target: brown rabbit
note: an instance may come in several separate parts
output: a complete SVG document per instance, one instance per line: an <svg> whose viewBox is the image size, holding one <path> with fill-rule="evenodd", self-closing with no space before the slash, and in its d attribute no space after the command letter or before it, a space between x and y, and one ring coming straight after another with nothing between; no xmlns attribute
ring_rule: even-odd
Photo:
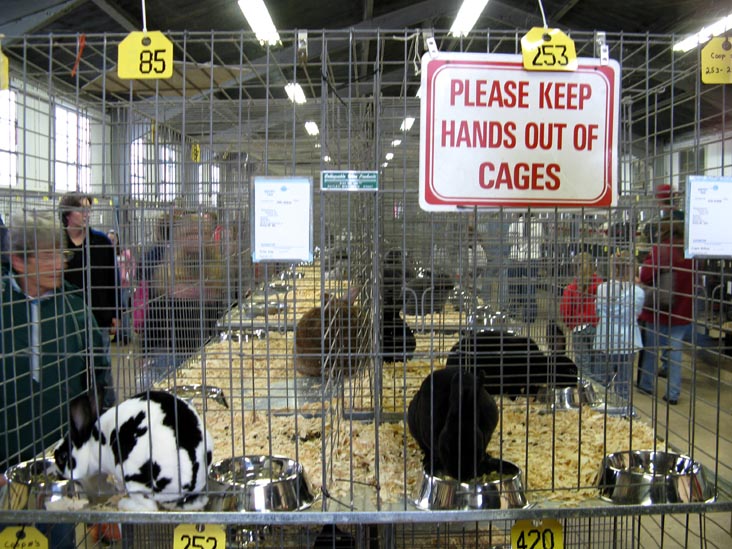
<svg viewBox="0 0 732 549"><path fill-rule="evenodd" d="M361 361L358 357L360 349L359 336L363 323L363 319L358 307L353 304L359 291L358 287L351 287L344 297L337 298L330 294L325 294L323 307L315 307L307 311L297 323L295 337L295 369L304 375L319 376L323 373L348 376L357 369Z"/></svg>

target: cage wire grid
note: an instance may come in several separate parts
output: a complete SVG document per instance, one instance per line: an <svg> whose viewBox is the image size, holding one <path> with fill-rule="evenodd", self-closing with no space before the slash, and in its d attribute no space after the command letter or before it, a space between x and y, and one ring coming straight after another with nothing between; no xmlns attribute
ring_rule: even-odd
<svg viewBox="0 0 732 549"><path fill-rule="evenodd" d="M550 413L528 398L500 399L502 416L488 451L521 466L532 509L419 513L412 503L421 472L420 453L406 427L407 406L427 373L442 368L459 335L476 320L476 311L489 311L502 328L530 337L556 363L561 344L550 326L559 321L562 291L577 276L578 257L585 253L598 275L608 277L616 251L636 270L651 247L642 234L661 214L653 189L670 181L681 191L688 174L729 174L729 91L722 86L699 86L699 56L671 52L673 36L608 34L605 41L622 70L618 206L606 209L537 209L530 224L541 233L541 251L532 274L533 318L517 314L526 301L510 261L511 227L523 212L500 209L450 213L424 213L417 200L420 119L417 93L424 35L412 29L308 31L307 50L297 49L297 32L283 32L282 47L262 48L250 33L168 33L175 47L174 77L168 81L122 81L116 78L116 47L124 36L87 34L83 52L76 34L6 38L3 49L11 61L17 176L11 187L0 187L0 211L6 219L31 211L57 211L63 185L76 181L93 195L91 227L115 230L119 243L137 259L128 295L147 289L145 325L136 325L135 300L118 312L130 340L112 347L118 399L152 388L181 391L192 384L220 389L227 403L188 393L215 439L214 461L237 455L285 455L303 463L319 497L308 511L277 513L178 513L124 514L108 508L56 514L49 522L119 522L124 524L120 546L158 546L172 537L172 523L218 521L227 526L230 546L311 546L325 522L335 522L362 546L378 541L388 546L501 546L509 543L512 520L557 515L563 522L566 547L690 547L706 543L705 527L728 533L730 456L728 358L729 264L726 260L694 262L694 329L684 354L682 400L677 407L632 396L637 415L625 420L588 410ZM654 508L598 504L594 482L603 455L620 449L650 449L685 453L708 468L718 497L714 503ZM251 191L254 176L313 177L313 264L252 263ZM329 317L321 310L320 359L343 365L333 376L302 376L295 360L299 319L310 309L345 300L351 288L357 290L358 315ZM386 266L391 251L397 251L400 316L415 334L415 351L384 349ZM434 30L440 50L515 53L521 33L491 31L458 40ZM318 188L322 169L374 170L380 171L378 193L327 193ZM572 32L580 56L595 57L597 34ZM2 511L0 523L46 520L47 515L31 511ZM301 83L308 101L297 106L286 98L285 83ZM66 145L58 136L62 108L76 117L67 118ZM76 539L90 547L102 544L81 533ZM318 136L305 132L305 121L317 122ZM567 328L568 356L579 361ZM602 399L612 400L612 389L597 387ZM406 117L416 118L410 131L400 129Z"/></svg>

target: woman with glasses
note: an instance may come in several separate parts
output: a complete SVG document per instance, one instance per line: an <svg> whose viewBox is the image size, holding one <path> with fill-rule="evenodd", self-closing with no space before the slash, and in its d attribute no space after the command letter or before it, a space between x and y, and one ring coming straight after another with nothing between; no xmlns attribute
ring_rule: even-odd
<svg viewBox="0 0 732 549"><path fill-rule="evenodd" d="M65 259L63 231L52 213L21 212L8 219L7 249L3 251L2 274L0 282L0 368L3 377L0 386L0 486L4 481L3 471L16 463L34 458L55 445L67 430L70 402L88 391L105 396L104 403L110 406L114 403L109 360L105 354L93 350L101 346L101 334L85 303L80 290L64 282L63 274ZM66 546L52 539L52 547Z"/></svg>

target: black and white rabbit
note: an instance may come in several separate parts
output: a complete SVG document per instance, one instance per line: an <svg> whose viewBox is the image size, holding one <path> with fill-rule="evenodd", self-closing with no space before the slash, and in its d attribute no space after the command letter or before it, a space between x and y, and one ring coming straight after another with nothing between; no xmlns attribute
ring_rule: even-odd
<svg viewBox="0 0 732 549"><path fill-rule="evenodd" d="M361 364L357 358L359 350L359 334L363 325L360 309L354 303L360 288L352 286L343 298L325 294L323 300L325 304L321 307L314 307L305 312L296 325L295 338L295 367L298 372L311 376L319 376L324 372L329 375L349 374Z"/></svg>
<svg viewBox="0 0 732 549"><path fill-rule="evenodd" d="M578 370L574 362L563 352L563 334L550 339L551 343L556 343L555 352L550 355L544 354L530 337L499 329L485 329L483 330L466 330L449 353L446 364L447 368L458 367L481 373L486 388L491 394L512 397L537 395L541 388L547 386L562 387L575 386L578 382Z"/></svg>
<svg viewBox="0 0 732 549"><path fill-rule="evenodd" d="M207 487L208 470L212 461L213 439L193 406L176 396L160 391L150 391L131 397L97 417L95 402L86 396L75 399L70 406L71 423L69 435L60 442L54 453L56 465L63 477L81 479L100 473L112 475L116 483L125 489L127 496L119 501L118 508L130 511L157 510L158 504L168 509L203 509L209 498L201 494Z"/></svg>
<svg viewBox="0 0 732 549"><path fill-rule="evenodd" d="M495 400L485 389L477 377L458 368L436 370L426 377L408 407L408 429L423 452L425 472L444 473L461 481L471 480L486 457L485 450L498 423L499 413Z"/></svg>

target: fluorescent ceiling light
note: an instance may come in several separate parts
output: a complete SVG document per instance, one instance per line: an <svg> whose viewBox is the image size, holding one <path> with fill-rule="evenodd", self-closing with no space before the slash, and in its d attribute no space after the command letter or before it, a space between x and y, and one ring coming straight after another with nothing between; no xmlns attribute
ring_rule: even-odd
<svg viewBox="0 0 732 549"><path fill-rule="evenodd" d="M239 0L238 4L247 21L261 44L277 45L280 41L280 37L265 5L263 0Z"/></svg>
<svg viewBox="0 0 732 549"><path fill-rule="evenodd" d="M287 94L289 99L293 102L297 104L303 104L306 102L306 98L304 92L302 88L299 84L293 83L289 83L285 86L285 90Z"/></svg>
<svg viewBox="0 0 732 549"><path fill-rule="evenodd" d="M387 162L383 162L381 166L384 168L388 167L389 163Z"/></svg>
<svg viewBox="0 0 732 549"><path fill-rule="evenodd" d="M315 149L319 149L321 148L321 144L319 143L315 143L314 146Z"/></svg>
<svg viewBox="0 0 732 549"><path fill-rule="evenodd" d="M331 157L328 155L324 155L322 158L324 162L329 163L331 162Z"/></svg>
<svg viewBox="0 0 732 549"><path fill-rule="evenodd" d="M704 27L697 33L672 46L674 51L686 52L694 48L698 45L702 44L710 40L713 36L717 36L726 32L732 28L732 14L724 17L708 26Z"/></svg>
<svg viewBox="0 0 732 549"><path fill-rule="evenodd" d="M395 139L391 142L391 146L393 147L397 147L401 145L402 141L401 139Z"/></svg>
<svg viewBox="0 0 732 549"><path fill-rule="evenodd" d="M415 118L411 117L406 117L403 121L399 129L403 132L409 131L412 127L415 121Z"/></svg>
<svg viewBox="0 0 732 549"><path fill-rule="evenodd" d="M307 121L304 125L307 132L310 136L317 136L319 133L319 129L317 124L313 121Z"/></svg>
<svg viewBox="0 0 732 549"><path fill-rule="evenodd" d="M477 20L488 2L488 0L464 0L450 30L451 34L456 37L465 36L471 31Z"/></svg>
<svg viewBox="0 0 732 549"><path fill-rule="evenodd" d="M394 154L391 152L387 153L386 152L385 158L387 161L391 161L394 157Z"/></svg>

